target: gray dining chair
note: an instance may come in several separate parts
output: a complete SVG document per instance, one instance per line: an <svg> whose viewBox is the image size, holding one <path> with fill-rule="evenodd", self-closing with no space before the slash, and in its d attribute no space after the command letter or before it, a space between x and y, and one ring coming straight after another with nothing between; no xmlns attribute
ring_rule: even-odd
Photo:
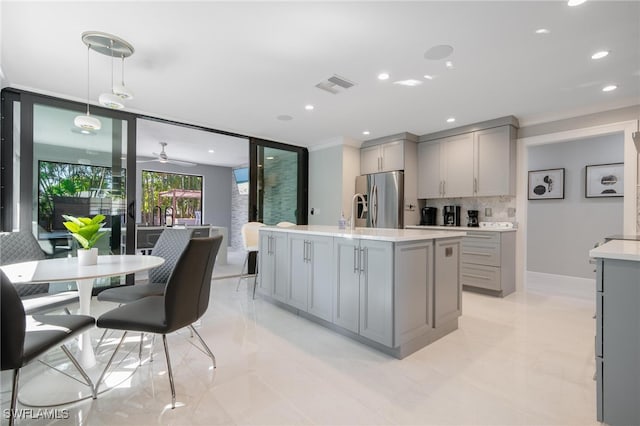
<svg viewBox="0 0 640 426"><path fill-rule="evenodd" d="M50 294L48 282L43 284L14 284L16 290L22 301L26 314L31 315L31 314L42 313L61 308L67 305L78 301L78 295L77 291L69 291ZM30 261L44 260L46 257L37 241L31 232L23 231L13 232L0 233L0 266Z"/></svg>
<svg viewBox="0 0 640 426"><path fill-rule="evenodd" d="M94 317L83 315L34 315L35 325L27 330L27 317L17 290L4 273L0 269L0 362L2 371L13 370L11 401L9 416L9 425L14 425L20 369L54 347L59 346L83 377L86 385L90 387L94 400L96 396L96 390L90 378L76 359L63 343L70 338L94 326L95 322Z"/></svg>
<svg viewBox="0 0 640 426"><path fill-rule="evenodd" d="M167 282L179 258L186 248L192 236L193 232L193 228L180 229L166 228L159 237L152 251L152 255L161 257L166 260L162 265L149 271L149 275L147 283L142 283L131 286L122 286L108 289L101 292L97 295L97 300L125 304L149 296L159 296L163 294Z"/></svg>
<svg viewBox="0 0 640 426"><path fill-rule="evenodd" d="M96 326L103 328L125 330L96 385L96 392L129 331L159 334L162 335L172 396L172 408L175 408L176 395L166 335L187 326L197 337L216 368L215 357L193 325L207 310L209 302L212 273L216 256L222 241L222 236L191 239L179 259L168 281L163 296L149 296L126 304L105 313L98 318Z"/></svg>

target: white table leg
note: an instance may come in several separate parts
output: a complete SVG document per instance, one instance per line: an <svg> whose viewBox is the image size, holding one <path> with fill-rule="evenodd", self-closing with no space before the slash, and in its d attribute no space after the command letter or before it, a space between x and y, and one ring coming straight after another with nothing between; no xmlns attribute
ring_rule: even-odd
<svg viewBox="0 0 640 426"><path fill-rule="evenodd" d="M91 346L90 329L79 336L80 360L81 365L85 368L91 368L96 364L96 360L92 345ZM80 280L77 280L77 286L79 294L79 304L80 306L79 313L83 315L90 315L90 306L93 284L93 279L84 279Z"/></svg>

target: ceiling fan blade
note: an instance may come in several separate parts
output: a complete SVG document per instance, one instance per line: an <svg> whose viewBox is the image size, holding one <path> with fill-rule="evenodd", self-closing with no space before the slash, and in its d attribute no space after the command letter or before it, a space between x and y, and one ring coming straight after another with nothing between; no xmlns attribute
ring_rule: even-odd
<svg viewBox="0 0 640 426"><path fill-rule="evenodd" d="M152 160L136 160L136 163L143 163L156 162L159 160L155 159L150 159Z"/></svg>
<svg viewBox="0 0 640 426"><path fill-rule="evenodd" d="M173 164L185 167L192 167L198 165L195 163L178 160L174 160L170 159L166 162Z"/></svg>

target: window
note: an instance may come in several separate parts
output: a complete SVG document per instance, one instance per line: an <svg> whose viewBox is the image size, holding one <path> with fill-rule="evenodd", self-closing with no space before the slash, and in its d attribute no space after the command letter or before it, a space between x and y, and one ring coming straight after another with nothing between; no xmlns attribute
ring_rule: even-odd
<svg viewBox="0 0 640 426"><path fill-rule="evenodd" d="M142 223L153 225L172 224L195 225L201 224L202 218L202 196L203 176L170 173L142 170L142 196L141 215Z"/></svg>

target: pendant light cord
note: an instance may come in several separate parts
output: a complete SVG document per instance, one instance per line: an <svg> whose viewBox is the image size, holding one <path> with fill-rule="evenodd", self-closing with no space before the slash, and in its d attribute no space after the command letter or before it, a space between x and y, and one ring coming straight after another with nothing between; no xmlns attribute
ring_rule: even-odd
<svg viewBox="0 0 640 426"><path fill-rule="evenodd" d="M114 83L114 63L113 48L113 44L114 44L113 40L110 40L110 46L111 66L111 91L112 95L114 93L113 89Z"/></svg>
<svg viewBox="0 0 640 426"><path fill-rule="evenodd" d="M121 56L122 60L122 64L121 71L122 73L121 78L121 82L122 86L125 86L124 79L124 61L125 57L124 54Z"/></svg>

